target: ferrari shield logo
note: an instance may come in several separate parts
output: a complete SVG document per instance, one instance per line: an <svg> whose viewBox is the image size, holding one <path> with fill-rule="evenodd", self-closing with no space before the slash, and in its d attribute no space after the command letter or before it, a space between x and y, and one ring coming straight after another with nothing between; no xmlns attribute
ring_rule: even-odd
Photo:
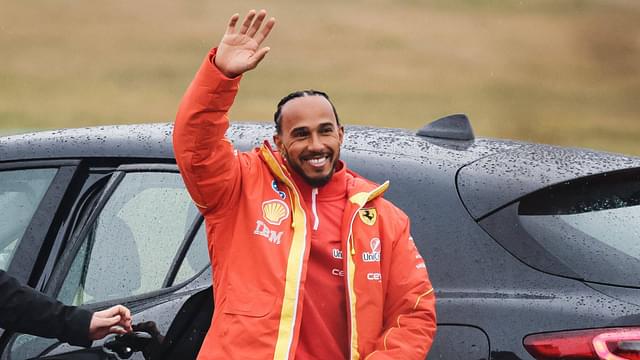
<svg viewBox="0 0 640 360"><path fill-rule="evenodd" d="M377 212L375 208L364 208L359 210L359 216L362 222L367 225L372 226L374 225L377 219Z"/></svg>

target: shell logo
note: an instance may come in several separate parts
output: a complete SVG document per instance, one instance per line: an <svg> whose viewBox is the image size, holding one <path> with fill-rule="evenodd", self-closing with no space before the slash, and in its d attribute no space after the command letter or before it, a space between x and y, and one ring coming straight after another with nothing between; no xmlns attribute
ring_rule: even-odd
<svg viewBox="0 0 640 360"><path fill-rule="evenodd" d="M289 217L290 211L286 203L281 200L276 199L272 200L266 201L262 204L263 217L267 222L273 225L281 225L282 221Z"/></svg>

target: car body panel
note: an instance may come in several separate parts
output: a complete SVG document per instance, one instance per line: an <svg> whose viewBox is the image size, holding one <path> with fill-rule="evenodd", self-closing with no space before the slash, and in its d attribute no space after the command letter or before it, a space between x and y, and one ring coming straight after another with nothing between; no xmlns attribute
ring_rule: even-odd
<svg viewBox="0 0 640 360"><path fill-rule="evenodd" d="M568 180L618 170L636 168L640 167L640 158L576 148L568 148L537 144L523 144L518 147L489 156L480 159L463 167L460 171L458 178L458 184L461 198L474 218L478 219L499 208L509 204L525 195L550 185L561 183Z"/></svg>
<svg viewBox="0 0 640 360"><path fill-rule="evenodd" d="M173 159L172 137L173 125L169 123L159 124L119 125L57 130L7 136L0 138L0 163L25 159L54 159L104 157L107 153L112 158L159 158ZM454 165L465 164L494 153L520 146L517 142L483 139L467 142L450 142L417 136L408 130L388 128L375 128L360 126L346 126L343 151L354 149L375 153L425 159L441 160ZM266 123L232 123L227 134L238 149L245 151L262 144L264 140L270 140L273 134L273 125Z"/></svg>
<svg viewBox="0 0 640 360"><path fill-rule="evenodd" d="M460 141L422 137L406 130L354 126L347 127L341 156L351 169L376 182L390 180L391 186L384 196L410 215L413 237L426 262L436 293L439 330L429 359L500 360L533 359L522 346L523 337L532 333L601 327L628 326L640 323L640 290L588 283L575 278L550 274L528 265L511 254L482 227L482 221L492 220L490 214L545 186L591 174L640 166L638 158L579 149L569 149L504 140L482 139ZM70 262L64 253L78 246L77 238L80 227L91 223L90 215L99 210L98 202L107 200L115 177L132 169L176 172L170 124L145 124L48 131L0 138L0 170L51 165L75 167L79 180L62 182L65 201L48 214L43 210L28 233L34 241L39 260L21 272L31 285L52 295L57 294ZM164 289L120 300L133 309L134 322L153 321L164 336L181 315L184 304L211 287L211 273L207 270L183 283ZM273 135L273 125L262 123L232 123L227 135L239 150L251 150ZM98 350L107 340L94 343L92 349L84 350L56 343L45 352L55 359L73 359L81 355L103 357ZM7 359L6 342L16 338L6 335L0 345L0 359ZM93 303L92 308L103 308L111 303ZM37 239L41 236L50 238L47 243ZM143 355L137 353L131 358L142 359Z"/></svg>

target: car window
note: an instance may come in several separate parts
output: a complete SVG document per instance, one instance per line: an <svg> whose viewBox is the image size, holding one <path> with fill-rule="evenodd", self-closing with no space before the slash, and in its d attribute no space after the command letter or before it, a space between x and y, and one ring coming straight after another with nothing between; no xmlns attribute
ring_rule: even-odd
<svg viewBox="0 0 640 360"><path fill-rule="evenodd" d="M637 170L631 172L611 173L576 180L549 187L523 198L517 206L517 217L515 229L510 235L505 233L496 237L511 251L522 260L536 268L553 273L605 284L640 287L640 279L636 276L640 271L640 191L640 174ZM515 241L505 241L509 236L513 239L517 238L520 245ZM524 236L518 236L518 231L522 231Z"/></svg>
<svg viewBox="0 0 640 360"><path fill-rule="evenodd" d="M87 233L66 277L58 297L64 302L79 305L133 296L161 289L178 250L188 230L198 214L188 194L178 173L141 172L126 174L103 208ZM184 277L197 271L184 269Z"/></svg>
<svg viewBox="0 0 640 360"><path fill-rule="evenodd" d="M58 169L51 168L49 169L31 169L4 171L0 171L0 214L0 269L7 270L18 244L31 220L31 219Z"/></svg>
<svg viewBox="0 0 640 360"><path fill-rule="evenodd" d="M208 267L210 262L206 238L206 232L204 223L202 223L180 266L175 278L174 284L178 284L189 279L207 267Z"/></svg>

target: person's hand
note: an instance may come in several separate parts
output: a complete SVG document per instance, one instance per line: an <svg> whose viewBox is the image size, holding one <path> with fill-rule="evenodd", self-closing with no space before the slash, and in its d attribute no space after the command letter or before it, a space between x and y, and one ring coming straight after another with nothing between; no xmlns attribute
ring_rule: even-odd
<svg viewBox="0 0 640 360"><path fill-rule="evenodd" d="M123 334L132 331L131 320L131 315L129 309L121 305L117 305L108 309L96 312L92 316L89 329L89 340L96 340L104 338L107 334Z"/></svg>
<svg viewBox="0 0 640 360"><path fill-rule="evenodd" d="M214 59L214 63L223 74L229 78L233 78L243 73L256 67L265 56L270 49L269 47L259 47L267 37L275 24L275 18L271 18L263 24L267 14L266 10L261 10L256 14L256 10L251 10L247 14L238 31L236 33L236 25L239 18L239 14L235 14L231 17L226 31L219 45Z"/></svg>

